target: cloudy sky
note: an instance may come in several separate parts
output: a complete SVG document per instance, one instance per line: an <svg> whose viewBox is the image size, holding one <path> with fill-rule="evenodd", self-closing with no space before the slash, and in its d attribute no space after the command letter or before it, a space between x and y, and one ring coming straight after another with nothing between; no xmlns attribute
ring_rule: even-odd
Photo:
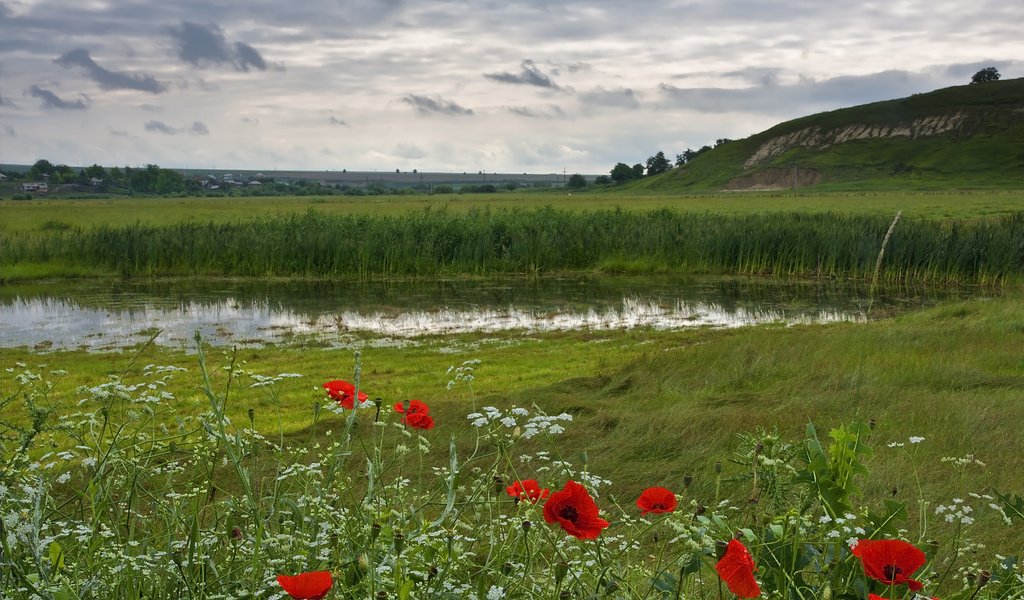
<svg viewBox="0 0 1024 600"><path fill-rule="evenodd" d="M641 162L660 148L670 157L722 137L740 138L796 116L964 83L981 67L996 66L1005 78L1024 77L1024 2L1001 0L887 0L883 2L836 0L664 0L657 2L522 0L160 0L0 0L0 163L30 163L41 157L56 163L212 168L385 170L606 173L616 161Z"/></svg>

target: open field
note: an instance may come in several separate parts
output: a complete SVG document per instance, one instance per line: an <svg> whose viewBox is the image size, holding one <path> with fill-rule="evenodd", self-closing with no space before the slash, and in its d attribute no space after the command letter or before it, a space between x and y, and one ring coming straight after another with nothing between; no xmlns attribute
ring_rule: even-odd
<svg viewBox="0 0 1024 600"><path fill-rule="evenodd" d="M926 591L948 600L1012 600L1024 589L1020 563L1023 515L1024 465L1018 429L1024 418L1024 294L1019 282L1022 196L1011 192L957 196L707 196L672 200L637 196L643 210L600 211L604 197L523 195L553 209L506 211L485 206L506 197L452 198L467 204L429 211L405 197L376 204L268 200L271 211L253 211L258 199L239 200L232 210L187 222L190 200L128 200L93 206L66 201L33 213L36 203L4 204L4 277L10 277L11 244L30 239L52 254L14 265L45 274L147 275L230 271L228 255L205 251L235 244L242 275L261 277L287 263L323 277L322 260L383 257L362 267L369 276L391 273L396 266L429 276L425 248L440 248L441 264L466 273L503 238L506 254L524 239L538 256L578 256L595 249L613 252L561 267L637 271L675 268L869 277L894 210L905 211L886 253L883 280L1002 282L971 299L865 323L672 331L634 330L427 336L408 348L368 342L359 350L359 387L382 401L381 410L334 411L320 384L331 379L356 380L353 350L325 349L299 336L290 345L206 352L207 384L195 353L158 347L106 353L5 348L0 353L0 544L10 569L0 571L0 586L26 594L37 585L57 600L86 597L164 598L269 597L279 591L274 574L327 569L335 576L336 597L458 598L509 592L505 597L716 598L716 543L738 535L754 552L760 581L769 594L797 588L807 598L858 599L888 589L871 583L849 549L849 539L902 537L927 550ZM610 526L596 541L570 539L531 502L512 503L503 486L528 477L555 491L567 478L587 483ZM681 499L678 512L639 518L635 498L649 486L665 486ZM402 426L389 407L412 397L428 402L435 427L420 432ZM536 415L568 415L540 437L526 439L527 422L514 406ZM800 442L813 421L823 456L812 460L815 440ZM370 240L347 247L338 232L359 231ZM686 260L658 253L688 246L701 251ZM980 596L973 586L983 569L994 577ZM795 212L763 215L759 199ZM148 207L161 202L151 221L127 213ZM507 270L530 269L528 261L503 264ZM644 241L628 253L623 240ZM80 206L83 222L69 223Z"/></svg>
<svg viewBox="0 0 1024 600"><path fill-rule="evenodd" d="M922 193L897 193L875 192L827 194L777 192L773 193L751 192L724 194L690 195L647 193L623 194L610 189L606 191L561 191L463 195L351 197L346 196L237 198L114 198L102 200L39 199L28 201L0 200L0 234L29 231L51 231L69 227L117 226L134 224L165 225L187 222L229 223L263 217L301 214L311 209L330 215L397 215L420 211L427 207L462 212L475 208L515 208L528 209L548 206L566 210L649 210L667 208L680 211L731 214L796 211L891 215L901 209L906 217L937 219L987 217L1006 214L1024 209L1024 189L1005 191L965 191Z"/></svg>

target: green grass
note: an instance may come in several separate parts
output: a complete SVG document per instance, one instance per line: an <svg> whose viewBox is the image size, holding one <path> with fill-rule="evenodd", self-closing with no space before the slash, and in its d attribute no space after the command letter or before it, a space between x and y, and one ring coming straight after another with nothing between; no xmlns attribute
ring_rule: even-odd
<svg viewBox="0 0 1024 600"><path fill-rule="evenodd" d="M165 226L132 225L6 236L1 245L4 266L64 265L131 276L195 275L332 277L421 276L452 274L534 273L595 270L605 265L616 272L644 267L654 271L872 278L890 215L776 213L729 216L670 211L563 211L547 208L532 210L450 212L429 210L397 216L329 215L310 211L304 215L225 224L182 223ZM907 218L900 222L888 245L880 276L882 280L989 283L1018 278L1024 271L1024 211L993 219L964 221L941 221Z"/></svg>
<svg viewBox="0 0 1024 600"><path fill-rule="evenodd" d="M914 447L922 485L930 497L942 498L974 491L1024 492L1024 457L1016 448L1024 413L1024 291L1016 289L996 298L954 303L868 324L786 327L767 326L733 330L582 332L537 335L463 336L425 339L422 346L407 348L363 348L363 389L389 403L413 397L430 402L442 439L452 434L467 444L471 434L464 415L483 405L537 405L550 413L569 412L577 417L563 442L564 447L587 451L594 469L615 482L615 493L627 497L647 485L676 483L685 472L695 474L698 488L707 491L714 461L729 459L738 433L763 428L796 438L810 420L825 429L854 420L878 419L879 427L870 443L885 457L885 443L923 435L927 442ZM238 350L244 369L260 374L298 372L306 378L285 383L279 404L258 391L241 387L227 412L236 424L253 408L258 429L314 444L316 437L310 429L312 404L324 396L318 384L333 378L351 378L352 352L299 345ZM79 385L94 385L130 365L130 353L57 352L41 355L26 349L5 349L0 366L11 369L17 361L69 371L55 400L59 410L74 410ZM882 458L873 465L872 485L864 494L875 499L897 487L901 499L913 501L916 485L901 467ZM164 348L146 348L133 364L174 364L188 368L193 375L178 378L180 385L193 385L196 364L192 355ZM970 490L951 480L941 458L973 453L988 466L973 474ZM483 360L472 386L446 390L447 368L472 358ZM207 405L204 397L185 386L176 414L198 414ZM211 365L226 365L229 356L211 351ZM5 390L14 385L5 371L0 378Z"/></svg>
<svg viewBox="0 0 1024 600"><path fill-rule="evenodd" d="M879 214L890 215L901 209L907 217L935 219L991 217L1024 209L1024 182L1016 190L952 191L921 193L867 191L858 193L823 194L803 191L799 193L762 192L683 195L665 191L649 190L639 184L626 191L614 188L585 190L569 194L564 191L475 195L356 197L176 198L117 198L97 200L40 199L29 201L0 200L0 234L5 236L21 233L53 233L72 227L87 228L136 224L169 225L185 222L204 223L233 223L275 216L300 215L311 209L329 215L395 216L419 212L428 207L460 213L475 209L536 208L550 206L556 209L590 211L621 209L643 211L667 208L684 212L735 214L774 212L836 212L848 214Z"/></svg>

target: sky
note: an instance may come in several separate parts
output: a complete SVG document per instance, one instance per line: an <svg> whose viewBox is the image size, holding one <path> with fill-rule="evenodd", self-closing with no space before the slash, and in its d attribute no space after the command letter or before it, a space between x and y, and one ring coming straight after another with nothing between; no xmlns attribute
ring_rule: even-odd
<svg viewBox="0 0 1024 600"><path fill-rule="evenodd" d="M607 173L616 162L637 163L662 150L668 157L722 138L743 138L797 116L963 84L979 69L994 65L1005 78L1024 77L1024 2L1001 0L889 0L882 2L835 0L666 0L653 4L620 1L490 0L123 0L0 0L0 163L29 164L40 158L71 165L140 165L152 163L171 168L352 170L529 173Z"/></svg>

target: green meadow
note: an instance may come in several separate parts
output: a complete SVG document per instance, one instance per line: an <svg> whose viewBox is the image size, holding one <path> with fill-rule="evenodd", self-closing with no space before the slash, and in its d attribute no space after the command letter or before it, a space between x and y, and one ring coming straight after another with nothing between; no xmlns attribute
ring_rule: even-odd
<svg viewBox="0 0 1024 600"><path fill-rule="evenodd" d="M129 277L199 276L324 278L457 275L464 277L587 271L877 279L890 284L960 285L972 296L917 310L871 315L865 322L664 331L648 329L429 335L398 345L366 336L357 352L296 335L290 343L240 348L175 348L146 344L111 352L3 348L0 354L0 486L4 587L49 598L266 598L279 592L274 574L325 569L335 576L333 598L485 598L499 588L511 598L723 598L713 567L725 539L742 539L753 551L761 583L774 597L864 600L868 591L900 597L866 578L845 537L904 538L927 550L928 564L921 573L929 597L1000 600L1019 597L1024 483L1019 427L1024 417L1024 192L817 195L752 193L680 197L585 192L377 198L139 199L3 202L1 278L60 285L59 276ZM530 476L555 491L568 477L587 481L611 527L594 544L566 536L529 502L512 503L504 484ZM507 427L495 417L478 429L488 406L501 414L566 415L563 434L527 438L522 421ZM321 384L332 379L355 380L381 407L333 412ZM665 486L681 499L678 511L640 518L634 500L650 486ZM412 432L390 407L412 397L429 403L434 428ZM979 595L981 572L993 581Z"/></svg>
<svg viewBox="0 0 1024 600"><path fill-rule="evenodd" d="M908 217L934 219L968 218L1004 215L1024 209L1024 189L941 191L928 193L871 191L843 193L743 192L693 195L637 191L631 193L595 188L568 193L564 190L489 194L448 194L416 196L374 196L176 198L40 199L24 201L0 200L0 233L7 235L17 232L50 232L79 227L134 225L167 225L189 222L229 223L266 217L302 214L311 209L329 215L400 215L429 207L457 212L488 208L495 209L508 208L527 209L548 207L565 210L589 211L622 209L643 211L664 208L688 212L712 212L731 215L770 212L834 212L848 214L892 215L899 209Z"/></svg>

